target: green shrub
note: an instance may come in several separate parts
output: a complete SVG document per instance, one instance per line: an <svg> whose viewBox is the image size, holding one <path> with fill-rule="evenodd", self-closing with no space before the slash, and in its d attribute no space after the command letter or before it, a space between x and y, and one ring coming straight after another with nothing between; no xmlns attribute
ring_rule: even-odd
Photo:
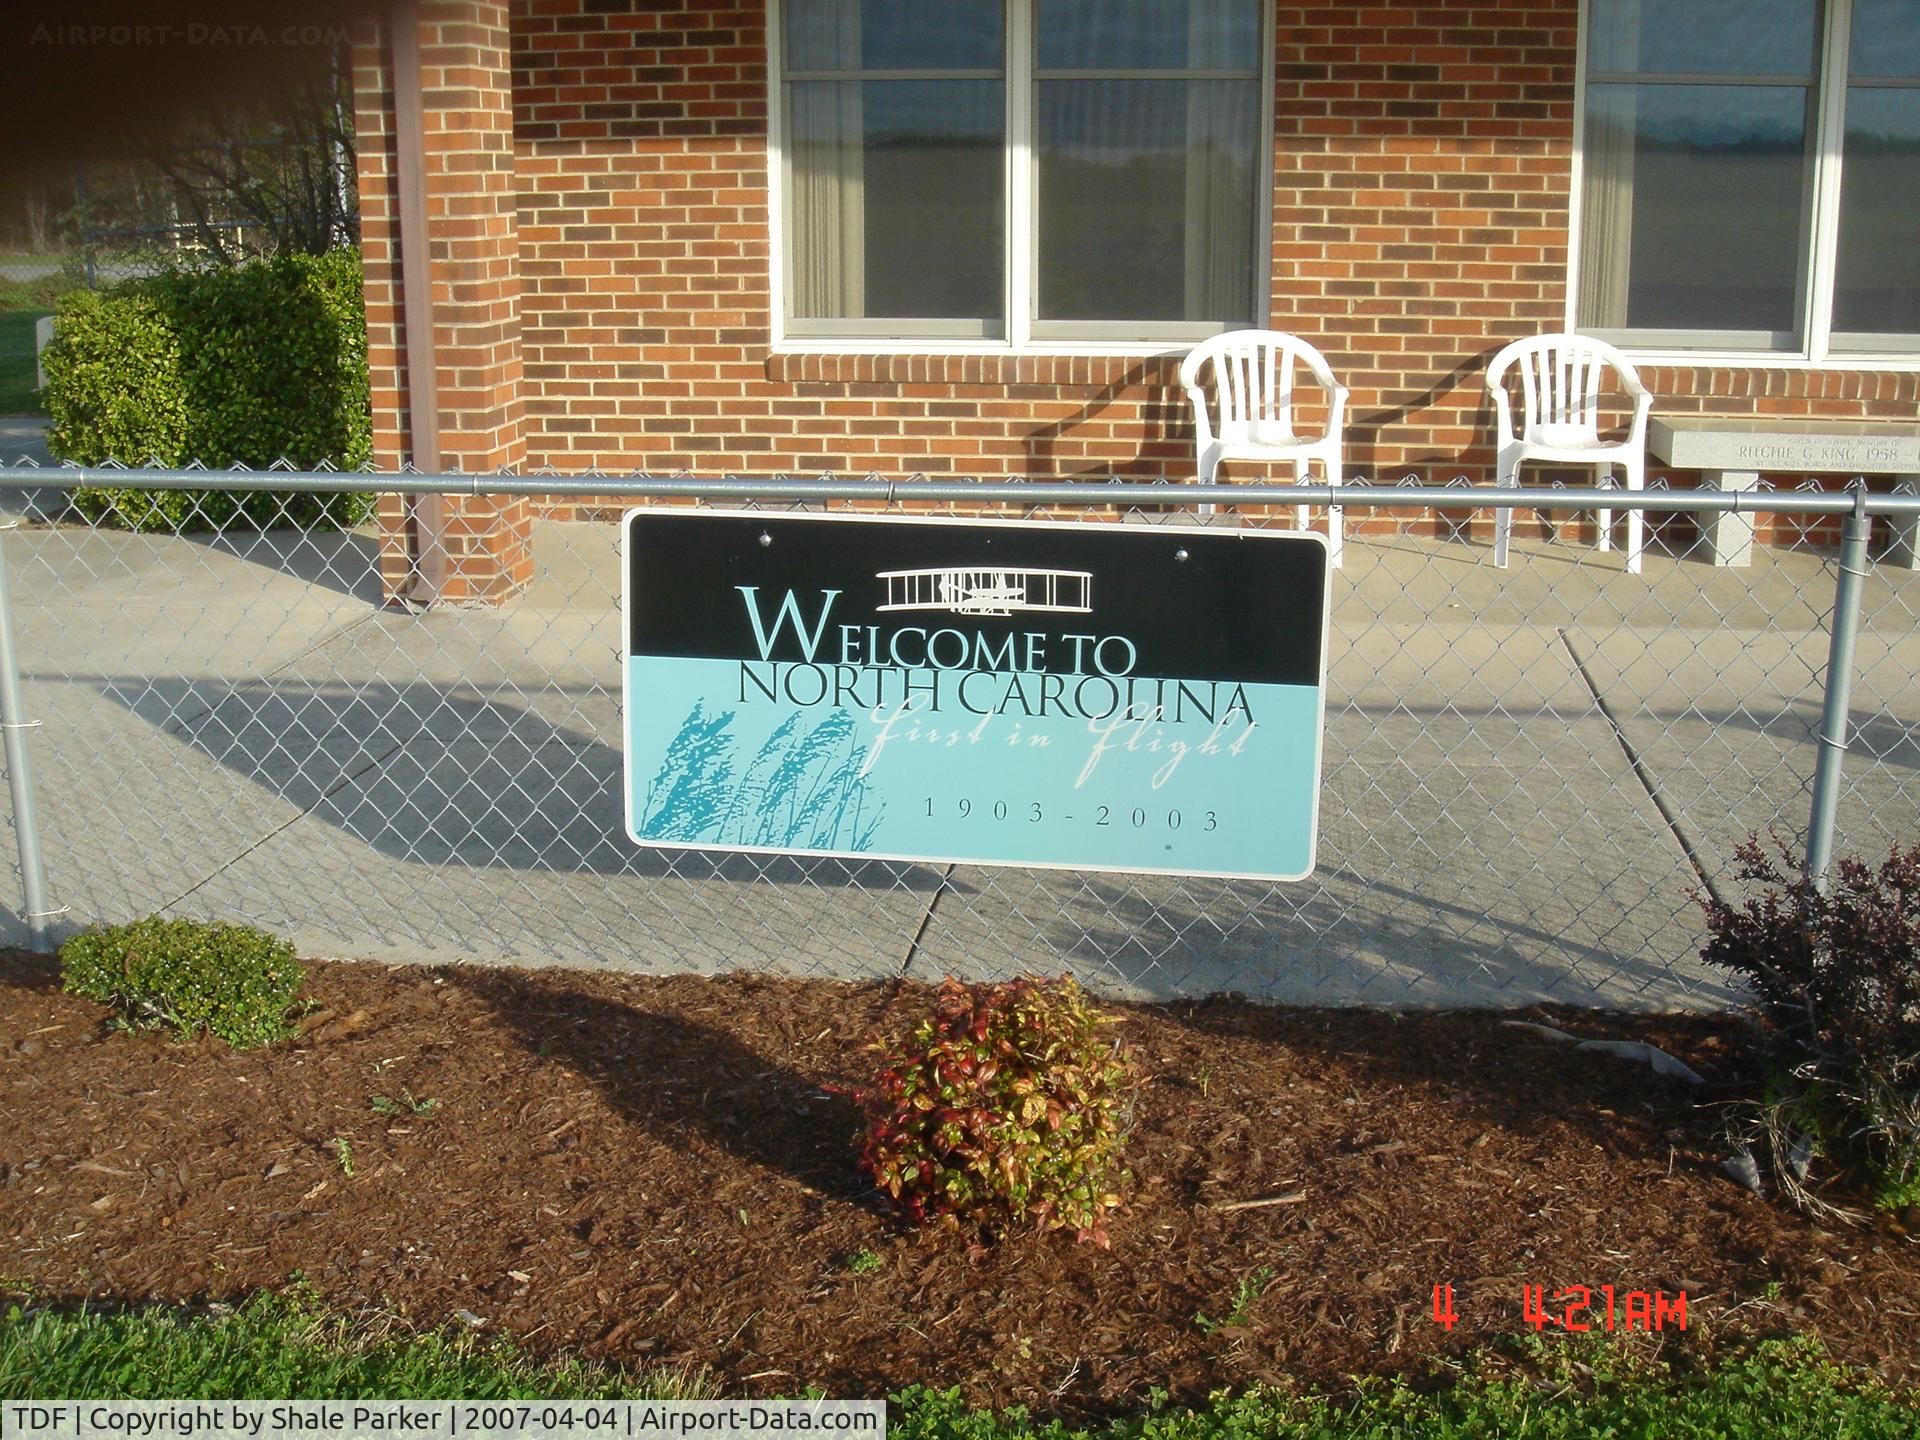
<svg viewBox="0 0 1920 1440"><path fill-rule="evenodd" d="M238 1049L265 1045L292 1033L290 1014L306 977L290 943L246 926L152 917L126 925L98 927L69 939L59 952L66 991L116 1007L125 1023L136 1029L171 1027L183 1040L207 1031Z"/></svg>
<svg viewBox="0 0 1920 1440"><path fill-rule="evenodd" d="M364 310L358 252L343 249L321 257L289 255L233 269L179 271L63 298L44 361L50 449L58 458L90 466L111 464L264 468L283 460L300 469L365 467L372 455ZM371 513L371 496L269 492L169 491L84 487L74 491L74 504L90 519L146 530L357 524Z"/></svg>
<svg viewBox="0 0 1920 1440"><path fill-rule="evenodd" d="M883 1060L873 1085L853 1091L866 1117L860 1166L909 1220L917 1224L946 1216L990 1236L1026 1222L1044 1229L1072 1229L1078 1238L1108 1244L1105 1222L1130 1178L1118 1164L1139 1073L1121 1044L1100 1034L1113 1020L1095 1009L1070 977L1054 981L1026 978L994 985L969 985L950 978L937 991L933 1013L892 1046L876 1045Z"/></svg>
<svg viewBox="0 0 1920 1440"><path fill-rule="evenodd" d="M189 433L186 398L180 377L179 335L158 295L131 289L118 295L78 290L60 299L53 338L41 358L48 382L42 398L51 418L50 443L56 454L83 463L179 463Z"/></svg>
<svg viewBox="0 0 1920 1440"><path fill-rule="evenodd" d="M1920 1192L1920 844L1903 853L1896 845L1876 871L1856 859L1840 859L1826 894L1803 875L1800 861L1776 840L1778 859L1751 836L1736 852L1739 879L1764 887L1738 907L1702 897L1711 937L1701 956L1746 978L1759 1000L1771 1089L1749 1137L1762 1141L1781 1189L1805 1208L1843 1214L1815 1197L1810 1176L1814 1161L1829 1160L1889 1209L1909 1205Z"/></svg>

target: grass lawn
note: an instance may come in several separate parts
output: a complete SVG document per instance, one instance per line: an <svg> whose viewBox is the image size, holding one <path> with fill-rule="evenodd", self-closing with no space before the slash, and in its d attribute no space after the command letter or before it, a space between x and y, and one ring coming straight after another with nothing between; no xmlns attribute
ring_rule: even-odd
<svg viewBox="0 0 1920 1440"><path fill-rule="evenodd" d="M1920 1430L1920 1407L1825 1359L1808 1341L1768 1341L1703 1371L1685 1373L1603 1341L1528 1339L1492 1352L1435 1389L1376 1382L1343 1397L1288 1397L1268 1390L1215 1398L1202 1408L1162 1407L1082 1428L1020 1410L978 1411L941 1392L918 1386L892 1397L888 1428L897 1440L1379 1440L1601 1440L1763 1440L1845 1436L1852 1440L1908 1440ZM374 1329L358 1327L303 1300L264 1295L227 1314L57 1312L16 1304L0 1315L0 1393L12 1400L105 1398L362 1399L714 1398L701 1376L667 1368L631 1373L584 1361L542 1366L501 1343L439 1333L408 1334L389 1320Z"/></svg>
<svg viewBox="0 0 1920 1440"><path fill-rule="evenodd" d="M0 310L0 415L44 415L35 388L35 322L48 311L27 309L23 310Z"/></svg>

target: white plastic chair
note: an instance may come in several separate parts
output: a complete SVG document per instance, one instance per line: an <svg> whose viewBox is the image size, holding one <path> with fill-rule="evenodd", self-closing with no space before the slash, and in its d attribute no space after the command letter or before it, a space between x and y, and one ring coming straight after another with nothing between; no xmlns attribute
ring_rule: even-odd
<svg viewBox="0 0 1920 1440"><path fill-rule="evenodd" d="M1266 330L1240 330L1212 337L1191 351L1181 365L1180 381L1193 406L1197 436L1198 479L1203 484L1213 483L1222 459L1244 459L1292 463L1296 483L1306 483L1310 465L1317 459L1330 487L1342 483L1343 414L1349 391L1337 382L1325 358L1310 344L1292 335ZM1328 396L1327 423L1322 434L1301 436L1294 428L1295 365L1303 363ZM1337 567L1341 554L1341 508L1333 505L1328 512L1330 559ZM1200 376L1211 366L1212 408ZM1307 528L1309 506L1297 506L1298 525Z"/></svg>
<svg viewBox="0 0 1920 1440"><path fill-rule="evenodd" d="M1492 360L1486 379L1496 410L1498 447L1498 486L1518 487L1520 466L1528 460L1595 467L1597 484L1611 488L1613 466L1622 467L1629 491L1645 487L1645 429L1653 398L1621 351L1606 342L1570 333L1554 333L1519 340L1503 348ZM1607 369L1617 373L1620 389L1633 400L1635 412L1625 441L1603 441L1599 435L1599 408ZM1626 567L1629 573L1640 572L1643 517L1638 509L1627 511ZM1513 510L1498 511L1493 562L1502 568L1508 564ZM1520 369L1521 423L1517 435L1506 372L1518 363ZM1602 511L1598 525L1600 550L1611 548L1611 513Z"/></svg>

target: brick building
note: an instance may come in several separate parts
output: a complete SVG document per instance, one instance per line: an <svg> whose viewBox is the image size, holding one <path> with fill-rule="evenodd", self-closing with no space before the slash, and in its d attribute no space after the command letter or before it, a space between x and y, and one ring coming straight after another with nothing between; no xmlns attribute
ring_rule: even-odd
<svg viewBox="0 0 1920 1440"><path fill-rule="evenodd" d="M1169 0L404 0L356 50L361 183L379 460L444 468L1190 479L1194 437L1174 375L1186 347L1219 329L1265 324L1312 340L1352 391L1345 444L1349 476L1492 479L1485 360L1507 339L1575 327L1625 345L1665 413L1915 420L1920 411L1920 213L1908 202L1920 170L1920 3L1910 0L1488 0L1396 5ZM443 594L506 595L525 578L528 506L450 502L413 520L448 537Z"/></svg>

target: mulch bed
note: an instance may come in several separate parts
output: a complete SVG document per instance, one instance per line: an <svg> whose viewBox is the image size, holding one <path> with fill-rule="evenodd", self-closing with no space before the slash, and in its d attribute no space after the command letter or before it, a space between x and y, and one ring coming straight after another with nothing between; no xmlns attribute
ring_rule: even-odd
<svg viewBox="0 0 1920 1440"><path fill-rule="evenodd" d="M878 1395L913 1382L961 1386L970 1400L1084 1414L1137 1403L1156 1385L1184 1399L1255 1381L1338 1389L1355 1373L1430 1373L1432 1361L1523 1330L1522 1284L1687 1292L1689 1329L1656 1342L1699 1351L1737 1335L1816 1327L1837 1355L1909 1384L1919 1377L1920 1246L1895 1229L1822 1228L1741 1190L1717 1172L1719 1120L1709 1102L1742 1083L1736 1022L1534 1009L1525 1018L1661 1045L1710 1077L1704 1092L1620 1060L1555 1046L1489 1015L1263 1008L1231 1001L1123 1008L1122 1032L1151 1072L1130 1153L1137 1188L1106 1252L1059 1237L1010 1239L984 1253L899 1229L853 1172L853 1105L823 1088L860 1078L861 1043L923 1007L925 990L896 985L316 964L309 991L320 1006L299 1039L246 1055L109 1031L100 1007L62 995L45 960L0 955L0 1279L48 1300L231 1300L302 1274L334 1305L379 1308L435 1325L463 1311L533 1350L709 1368L732 1392ZM1459 1320L1449 1333L1431 1319L1433 1286L1451 1282ZM1300 1190L1300 1203L1232 1207Z"/></svg>

